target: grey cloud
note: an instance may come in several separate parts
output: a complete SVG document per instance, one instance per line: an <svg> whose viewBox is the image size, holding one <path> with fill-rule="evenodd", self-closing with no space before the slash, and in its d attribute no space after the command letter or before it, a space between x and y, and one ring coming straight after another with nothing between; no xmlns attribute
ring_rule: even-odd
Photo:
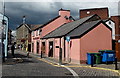
<svg viewBox="0 0 120 78"><path fill-rule="evenodd" d="M16 27L22 23L22 16L25 15L26 15L26 20L28 21L25 21L29 24L43 24L50 20L51 19L58 15L58 11L60 8L67 9L71 10L71 15L76 19L80 18L79 17L79 9L94 8L105 7L109 7L110 11L110 14L113 15L117 15L118 6L112 6L118 4L114 2L105 3L107 2L12 2L14 3L10 2L11 3L7 2L6 5L6 15L10 18L9 22L10 20L9 24L11 29L15 29Z"/></svg>

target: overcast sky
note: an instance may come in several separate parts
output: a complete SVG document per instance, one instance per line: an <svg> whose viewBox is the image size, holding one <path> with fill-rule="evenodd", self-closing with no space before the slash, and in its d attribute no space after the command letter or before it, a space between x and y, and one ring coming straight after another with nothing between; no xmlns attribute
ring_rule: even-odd
<svg viewBox="0 0 120 78"><path fill-rule="evenodd" d="M22 16L25 15L26 15L26 21L27 19L26 23L31 24L43 24L47 22L51 19L57 16L58 16L58 10L61 8L66 9L71 11L71 16L72 16L76 19L80 18L79 17L79 10L81 9L96 8L108 7L109 8L109 12L110 16L113 16L118 15L118 2L106 2L102 1L100 2L7 2L5 3L6 11L5 11L7 16L9 17L9 28L12 29L16 29L16 27L20 25L22 22Z"/></svg>

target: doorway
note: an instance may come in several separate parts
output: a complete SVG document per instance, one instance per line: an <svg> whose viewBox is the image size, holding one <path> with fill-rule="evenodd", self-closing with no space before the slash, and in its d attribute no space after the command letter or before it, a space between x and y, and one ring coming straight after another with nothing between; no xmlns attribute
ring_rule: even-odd
<svg viewBox="0 0 120 78"><path fill-rule="evenodd" d="M53 57L53 41L50 41L49 44L49 52L48 57Z"/></svg>
<svg viewBox="0 0 120 78"><path fill-rule="evenodd" d="M115 50L115 46L116 46L115 42L117 41L113 40L112 41L112 50Z"/></svg>
<svg viewBox="0 0 120 78"><path fill-rule="evenodd" d="M31 44L28 44L28 51L31 52Z"/></svg>
<svg viewBox="0 0 120 78"><path fill-rule="evenodd" d="M42 52L44 55L45 51L45 42L42 42L41 50L41 54Z"/></svg>
<svg viewBox="0 0 120 78"><path fill-rule="evenodd" d="M39 54L39 42L37 42L37 54Z"/></svg>
<svg viewBox="0 0 120 78"><path fill-rule="evenodd" d="M34 53L34 43L32 43L32 53Z"/></svg>

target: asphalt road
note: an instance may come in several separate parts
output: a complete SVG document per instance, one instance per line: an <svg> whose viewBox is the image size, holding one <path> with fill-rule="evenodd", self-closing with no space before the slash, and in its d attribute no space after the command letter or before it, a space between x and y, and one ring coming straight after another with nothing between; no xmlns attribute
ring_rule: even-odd
<svg viewBox="0 0 120 78"><path fill-rule="evenodd" d="M70 72L71 71L63 67L60 67L54 66L45 62L32 57L28 58L27 59L26 54L22 54L18 52L17 51L15 55L18 60L19 58L23 60L23 61L16 62L14 61L15 62L3 63L2 70L2 75L3 77L1 78L42 78L44 77L47 78L45 77L50 78L77 78L75 77L74 77L72 73ZM102 70L89 68L79 67L80 68L76 67L70 67L74 72L75 70L75 73L81 77L79 78L85 78L94 77L94 76L98 78L105 77L105 78L107 77L108 78L113 76L117 76L115 77L118 78L118 74L114 72ZM9 58L7 59L13 59L11 55L12 54L9 54Z"/></svg>
<svg viewBox="0 0 120 78"><path fill-rule="evenodd" d="M51 65L44 62L31 57L29 58L28 58L25 56L20 54L16 54L14 55L18 58L22 58L23 62L15 63L4 63L2 67L3 72L2 70L2 76L69 76L73 77L71 73L66 69L62 67L56 67ZM11 57L10 58L11 60Z"/></svg>

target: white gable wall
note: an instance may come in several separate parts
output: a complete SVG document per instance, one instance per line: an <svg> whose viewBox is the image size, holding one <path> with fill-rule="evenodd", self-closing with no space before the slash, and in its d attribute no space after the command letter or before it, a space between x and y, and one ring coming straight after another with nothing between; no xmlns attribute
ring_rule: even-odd
<svg viewBox="0 0 120 78"><path fill-rule="evenodd" d="M109 20L105 23L111 28L112 28L112 39L115 40L115 23L113 21Z"/></svg>

